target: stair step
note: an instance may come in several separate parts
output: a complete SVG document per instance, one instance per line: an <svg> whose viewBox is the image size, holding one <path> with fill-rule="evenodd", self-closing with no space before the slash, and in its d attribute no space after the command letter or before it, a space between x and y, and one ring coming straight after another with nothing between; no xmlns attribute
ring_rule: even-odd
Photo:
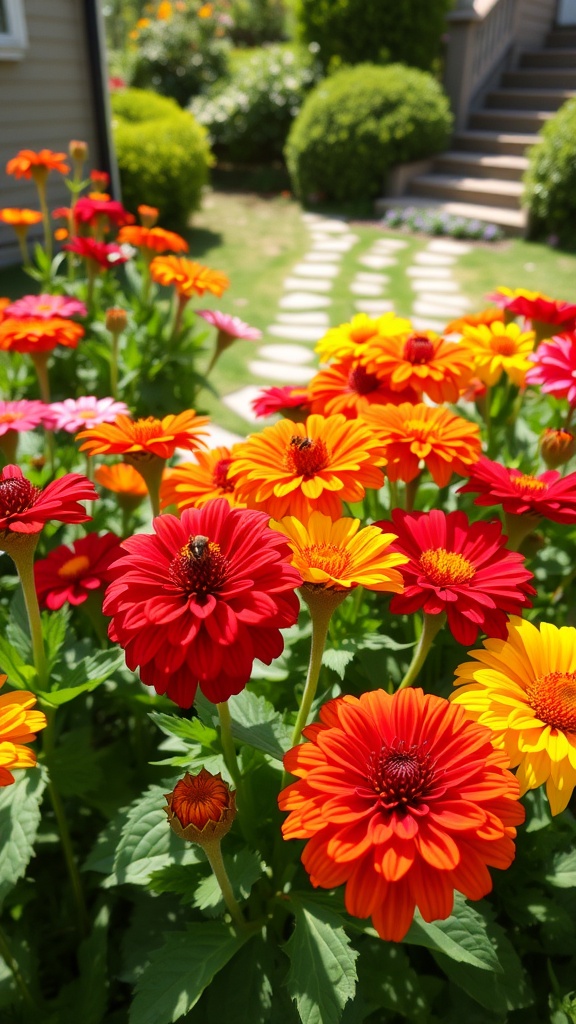
<svg viewBox="0 0 576 1024"><path fill-rule="evenodd" d="M440 173L457 174L479 177L506 179L519 182L528 166L528 159L523 156L493 153L454 151L442 153L434 162L434 170Z"/></svg>
<svg viewBox="0 0 576 1024"><path fill-rule="evenodd" d="M411 194L464 202L469 202L519 210L523 187L522 183L503 179L469 177L444 174L428 174L418 176L411 181L409 190Z"/></svg>
<svg viewBox="0 0 576 1024"><path fill-rule="evenodd" d="M572 29L556 29L549 33L546 39L546 47L557 48L571 48L576 47L576 30Z"/></svg>
<svg viewBox="0 0 576 1024"><path fill-rule="evenodd" d="M533 111L510 109L485 109L472 114L469 122L471 128L485 129L495 131L499 130L514 132L538 132L553 115L552 111Z"/></svg>
<svg viewBox="0 0 576 1024"><path fill-rule="evenodd" d="M521 68L540 68L545 69L560 68L573 69L576 65L576 48L567 48L558 47L533 51L525 51L521 54L519 63Z"/></svg>
<svg viewBox="0 0 576 1024"><path fill-rule="evenodd" d="M568 100L576 97L576 91L565 89L549 89L527 88L514 89L510 88L499 88L488 93L485 102L487 108L512 109L535 111L556 111Z"/></svg>
<svg viewBox="0 0 576 1024"><path fill-rule="evenodd" d="M538 90L539 95L542 89L552 89L569 90L576 89L576 59L571 69L563 68L554 68L550 69L534 68L505 72L502 77L502 86L506 88Z"/></svg>
<svg viewBox="0 0 576 1024"><path fill-rule="evenodd" d="M431 212L448 214L456 216L479 220L488 224L495 224L501 227L508 235L523 235L526 229L527 219L524 211L499 208L470 202L450 201L442 201L416 196L409 196L396 199L384 198L376 200L375 207L377 215L383 215L387 209L414 207Z"/></svg>
<svg viewBox="0 0 576 1024"><path fill-rule="evenodd" d="M505 154L522 156L526 150L540 141L540 137L536 134L492 131L486 130L469 130L458 132L453 139L453 145L457 150Z"/></svg>

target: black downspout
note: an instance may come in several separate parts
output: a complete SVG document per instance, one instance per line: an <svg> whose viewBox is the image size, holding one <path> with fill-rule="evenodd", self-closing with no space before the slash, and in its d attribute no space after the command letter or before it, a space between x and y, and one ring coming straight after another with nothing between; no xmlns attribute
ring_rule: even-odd
<svg viewBox="0 0 576 1024"><path fill-rule="evenodd" d="M110 190L115 199L121 199L120 181L111 132L111 114L108 90L104 30L102 15L98 0L84 0L84 6L86 37L96 133L99 155L99 169L107 171L110 176Z"/></svg>

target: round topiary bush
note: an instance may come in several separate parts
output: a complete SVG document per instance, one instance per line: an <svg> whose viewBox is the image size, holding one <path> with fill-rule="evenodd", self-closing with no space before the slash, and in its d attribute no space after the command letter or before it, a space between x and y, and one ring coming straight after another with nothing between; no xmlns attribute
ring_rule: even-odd
<svg viewBox="0 0 576 1024"><path fill-rule="evenodd" d="M555 116L547 122L542 133L542 139L529 153L530 164L525 176L525 186L524 201L528 207L531 216L533 233L555 232L561 239L573 241L576 235L575 225L576 221L576 100L572 99L562 106Z"/></svg>
<svg viewBox="0 0 576 1024"><path fill-rule="evenodd" d="M191 114L180 109L174 101L140 90L130 90L112 95L114 117L114 138L121 179L124 204L133 212L141 202L159 208L162 226L179 230L184 228L191 213L199 208L202 190L208 180L208 170L214 161L208 144L206 130L194 120ZM145 118L147 104L150 116Z"/></svg>
<svg viewBox="0 0 576 1024"><path fill-rule="evenodd" d="M424 69L431 69L439 56L447 11L454 5L454 0L373 0L372 4L363 0L297 0L297 20L300 37L307 43L316 42L320 47L320 57L324 66L343 63L352 64L369 61L377 63L396 61Z"/></svg>
<svg viewBox="0 0 576 1024"><path fill-rule="evenodd" d="M294 191L305 200L312 197L340 200L371 198L381 194L386 172L394 165L427 157L443 149L449 141L452 119L447 98L436 80L427 73L400 65L382 67L366 64L342 70L322 82L309 94L289 133L285 153Z"/></svg>

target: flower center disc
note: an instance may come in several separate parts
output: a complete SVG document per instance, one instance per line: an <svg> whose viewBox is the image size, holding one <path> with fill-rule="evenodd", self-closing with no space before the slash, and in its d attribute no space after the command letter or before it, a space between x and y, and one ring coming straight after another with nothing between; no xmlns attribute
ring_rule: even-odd
<svg viewBox="0 0 576 1024"><path fill-rule="evenodd" d="M504 356L514 356L517 352L517 343L514 339L504 335L498 335L493 338L491 344L492 350L497 354Z"/></svg>
<svg viewBox="0 0 576 1024"><path fill-rule="evenodd" d="M434 348L430 339L424 336L412 335L407 339L404 349L404 359L414 364L423 364L429 362L434 352Z"/></svg>
<svg viewBox="0 0 576 1024"><path fill-rule="evenodd" d="M161 425L160 421L152 417L136 420L131 426L130 433L134 443L144 444L153 439L163 436L164 432Z"/></svg>
<svg viewBox="0 0 576 1024"><path fill-rule="evenodd" d="M28 480L21 478L10 478L0 482L0 515L5 516L12 514L22 513L31 507L40 493L40 489L33 486Z"/></svg>
<svg viewBox="0 0 576 1024"><path fill-rule="evenodd" d="M0 423L11 423L22 419L22 414L19 414L11 412L7 412L0 414Z"/></svg>
<svg viewBox="0 0 576 1024"><path fill-rule="evenodd" d="M181 548L179 553L172 561L169 568L169 576L172 582L183 590L188 596L192 595L201 599L207 595L218 591L224 584L227 574L227 560L221 553L220 548L218 544L201 535L190 537L188 542Z"/></svg>
<svg viewBox="0 0 576 1024"><path fill-rule="evenodd" d="M58 576L62 577L66 579L72 578L77 576L88 569L90 565L90 560L88 556L84 555L78 555L65 562L58 570Z"/></svg>
<svg viewBox="0 0 576 1024"><path fill-rule="evenodd" d="M511 478L512 483L518 490L523 491L541 492L548 490L548 484L530 475L523 475Z"/></svg>
<svg viewBox="0 0 576 1024"><path fill-rule="evenodd" d="M396 740L390 745L384 744L379 751L371 754L368 769L368 777L383 806L387 809L398 807L404 808L417 803L428 795L435 778L435 762L425 748L426 744L407 746L405 740Z"/></svg>
<svg viewBox="0 0 576 1024"><path fill-rule="evenodd" d="M422 554L420 560L420 567L433 584L440 586L457 585L467 582L473 578L476 570L472 563L458 553L450 552L443 548L431 549Z"/></svg>
<svg viewBox="0 0 576 1024"><path fill-rule="evenodd" d="M540 677L528 686L526 691L529 702L537 717L550 726L565 731L576 731L576 672L561 672L557 671L546 674Z"/></svg>
<svg viewBox="0 0 576 1024"><path fill-rule="evenodd" d="M377 376L375 374L367 372L364 367L358 366L350 372L348 380L349 386L352 391L360 395L365 395L377 390L379 383Z"/></svg>
<svg viewBox="0 0 576 1024"><path fill-rule="evenodd" d="M325 543L321 543L311 545L304 549L303 553L310 567L322 570L330 576L334 578L342 577L346 572L350 564L351 558L350 553L333 544Z"/></svg>
<svg viewBox="0 0 576 1024"><path fill-rule="evenodd" d="M326 466L328 459L328 450L322 438L313 440L307 437L296 436L292 437L285 453L284 467L295 475L310 478Z"/></svg>

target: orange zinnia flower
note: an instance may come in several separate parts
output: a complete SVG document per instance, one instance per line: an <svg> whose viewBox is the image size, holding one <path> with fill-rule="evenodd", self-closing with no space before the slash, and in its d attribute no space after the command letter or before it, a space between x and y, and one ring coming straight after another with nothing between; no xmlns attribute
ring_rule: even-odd
<svg viewBox="0 0 576 1024"><path fill-rule="evenodd" d="M151 257L152 253L162 253L167 251L182 252L188 252L189 246L185 239L176 233L157 227L150 228L136 225L123 226L118 235L118 244L127 243L143 250L147 250Z"/></svg>
<svg viewBox="0 0 576 1024"><path fill-rule="evenodd" d="M186 772L184 778L177 783L172 793L164 795L168 805L164 809L167 815L170 826L180 838L206 846L218 843L230 829L236 814L235 793L222 778L220 773L213 775L203 767L197 775L193 776Z"/></svg>
<svg viewBox="0 0 576 1024"><path fill-rule="evenodd" d="M418 476L423 461L437 485L441 487L448 485L453 472L465 476L481 456L481 443L479 426L453 414L447 409L439 407L432 408L423 403L415 405L405 403L399 406L372 407L363 414L363 418L379 439L388 462L386 472L391 481L403 480L408 483Z"/></svg>
<svg viewBox="0 0 576 1024"><path fill-rule="evenodd" d="M503 324L499 321L494 321L490 325L482 324L477 327L463 325L463 342L468 348L474 361L474 374L489 387L496 384L505 372L513 383L520 388L524 385L527 371L534 365L529 357L534 347L535 337L534 331L522 331L516 323Z"/></svg>
<svg viewBox="0 0 576 1024"><path fill-rule="evenodd" d="M410 388L400 394L391 390L383 381L383 376L377 368L374 372L368 372L364 363L351 355L322 370L309 382L307 395L312 412L326 416L341 413L349 419L354 419L371 405L398 404L403 401L418 401L418 394Z"/></svg>
<svg viewBox="0 0 576 1024"><path fill-rule="evenodd" d="M316 349L321 361L340 360L349 355L360 356L367 342L379 335L386 337L410 332L411 326L408 320L396 317L394 313L390 312L377 319L370 318L367 314L361 313L354 316L351 321L330 329L324 337L317 344Z"/></svg>
<svg viewBox="0 0 576 1024"><path fill-rule="evenodd" d="M229 473L236 485L238 497L251 508L262 509L277 521L286 515L293 515L305 523L313 510L321 511L335 519L340 516L343 501L355 502L363 499L366 487L379 489L383 484L383 473L379 467L385 464L382 443L366 425L358 421L347 420L341 415L330 416L310 415L304 423L282 420L238 445Z"/></svg>
<svg viewBox="0 0 576 1024"><path fill-rule="evenodd" d="M1 221L15 228L27 228L42 221L42 214L38 211L25 208L5 208L0 210L0 221Z"/></svg>
<svg viewBox="0 0 576 1024"><path fill-rule="evenodd" d="M140 474L129 463L120 463L110 466L99 466L94 473L94 480L103 487L123 497L136 499L136 504L147 495L147 488Z"/></svg>
<svg viewBox="0 0 576 1024"><path fill-rule="evenodd" d="M135 456L139 458L149 455L165 459L172 456L177 447L192 450L204 445L200 435L205 434L204 428L208 422L208 417L197 417L194 410L188 410L177 415L169 414L161 420L151 417L135 421L124 415L118 415L113 423L102 423L92 428L82 431L76 435L76 440L85 440L79 451L86 451L89 456L115 454Z"/></svg>
<svg viewBox="0 0 576 1024"><path fill-rule="evenodd" d="M497 321L504 322L504 314L502 309L494 307L490 307L478 313L465 315L450 322L446 327L444 331L445 334L458 333L462 334L464 326L479 326L482 324L489 325Z"/></svg>
<svg viewBox="0 0 576 1024"><path fill-rule="evenodd" d="M455 889L474 901L483 898L493 887L488 867L508 868L514 857L515 827L525 820L517 781L507 769L508 757L493 747L490 730L468 719L463 711L439 697L408 688L391 695L381 690L333 699L320 710L320 721L303 730L308 742L295 747L284 756L285 768L299 778L279 795L280 809L290 812L283 826L284 838L308 840L301 858L314 886L331 889L346 882L345 901L347 912L358 918L370 917L381 938L401 942L411 925L416 905L426 921L446 918L452 913Z"/></svg>
<svg viewBox="0 0 576 1024"><path fill-rule="evenodd" d="M363 361L368 369L378 374L392 391L404 393L406 388L411 388L420 396L425 393L436 403L457 401L461 392L471 378L474 368L474 361L468 348L456 342L450 342L430 331L370 339L363 353ZM404 400L409 400L407 395Z"/></svg>
<svg viewBox="0 0 576 1024"><path fill-rule="evenodd" d="M16 156L9 161L6 166L6 172L16 177L30 179L32 176L35 180L45 178L48 173L53 170L65 174L69 172L70 168L66 162L67 154L44 149L38 152L26 149L18 152Z"/></svg>
<svg viewBox="0 0 576 1024"><path fill-rule="evenodd" d="M47 722L44 713L32 709L36 702L36 696L30 692L21 690L4 693L0 698L0 787L12 784L15 780L10 769L17 768L28 768L36 766L36 755L25 744L35 739L37 732L46 727ZM6 680L6 675L1 675L0 680L0 688Z"/></svg>
<svg viewBox="0 0 576 1024"><path fill-rule="evenodd" d="M84 336L84 328L76 322L57 317L46 319L6 317L0 324L0 350L27 353L45 352L53 350L57 345L72 348L76 348L80 339Z"/></svg>
<svg viewBox="0 0 576 1024"><path fill-rule="evenodd" d="M197 462L181 463L175 467L167 470L163 478L160 493L161 508L165 508L173 504L180 510L191 507L200 508L210 499L222 497L233 507L246 507L243 503L237 500L234 486L228 477L228 472L233 459L232 451L226 447L219 447L208 451L196 453Z"/></svg>
<svg viewBox="0 0 576 1024"><path fill-rule="evenodd" d="M155 257L150 264L150 273L153 280L160 284L167 286L174 285L178 294L189 298L196 294L201 295L208 291L220 297L230 284L229 278L222 272L213 270L197 262L180 257L170 256L166 257Z"/></svg>

